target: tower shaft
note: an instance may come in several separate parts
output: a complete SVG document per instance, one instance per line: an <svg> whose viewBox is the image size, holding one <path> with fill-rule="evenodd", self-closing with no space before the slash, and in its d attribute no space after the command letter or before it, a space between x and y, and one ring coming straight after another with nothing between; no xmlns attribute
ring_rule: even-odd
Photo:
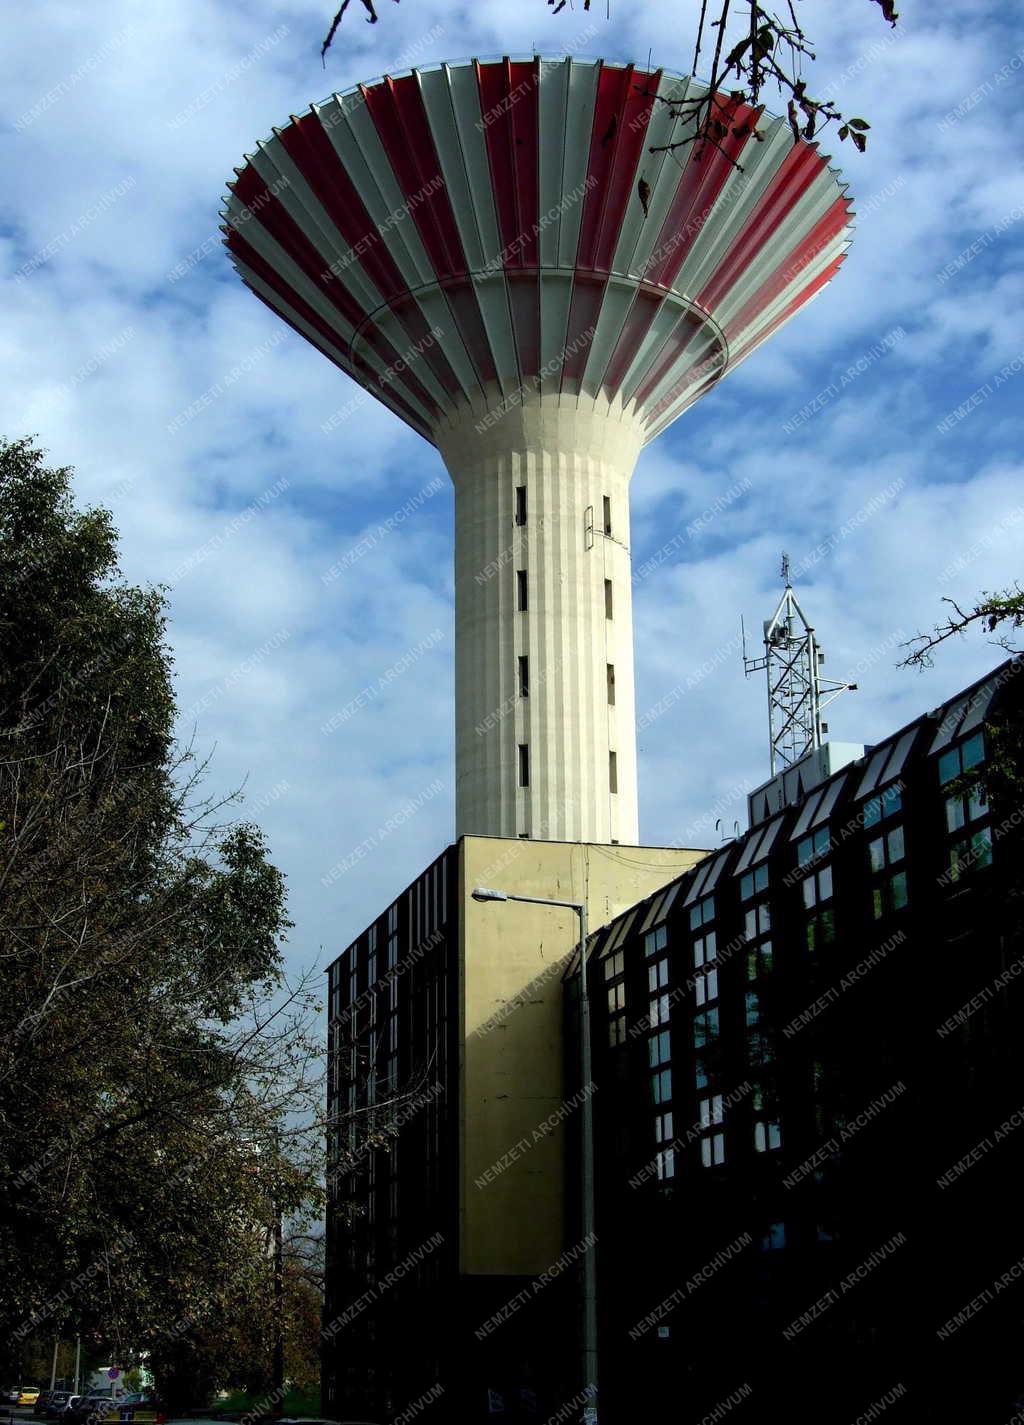
<svg viewBox="0 0 1024 1425"><path fill-rule="evenodd" d="M628 488L643 437L639 424L588 401L583 410L553 393L480 418L468 416L438 432L437 442L455 485L456 835L526 836L551 840L634 843L638 840L635 711Z"/></svg>

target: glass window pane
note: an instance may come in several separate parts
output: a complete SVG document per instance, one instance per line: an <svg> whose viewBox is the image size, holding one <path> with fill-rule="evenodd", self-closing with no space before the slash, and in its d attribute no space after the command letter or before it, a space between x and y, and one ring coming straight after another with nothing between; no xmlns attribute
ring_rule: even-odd
<svg viewBox="0 0 1024 1425"><path fill-rule="evenodd" d="M704 945L705 959L710 960L715 958L717 953L716 931L711 931L704 937Z"/></svg>
<svg viewBox="0 0 1024 1425"><path fill-rule="evenodd" d="M710 1168L712 1159L711 1157L712 1149L710 1138L706 1138L701 1141L701 1156L702 1166Z"/></svg>
<svg viewBox="0 0 1024 1425"><path fill-rule="evenodd" d="M818 874L818 883L819 899L824 900L829 899L832 895L833 891L832 878L832 870L831 866L825 866Z"/></svg>
<svg viewBox="0 0 1024 1425"><path fill-rule="evenodd" d="M781 1145L781 1130L778 1123L770 1123L768 1126L768 1146L770 1150L778 1149Z"/></svg>
<svg viewBox="0 0 1024 1425"><path fill-rule="evenodd" d="M891 889L892 909L902 909L908 902L906 872L900 872L892 877L890 884Z"/></svg>
<svg viewBox="0 0 1024 1425"><path fill-rule="evenodd" d="M869 799L864 805L863 818L863 824L866 828L877 824L882 815L882 799L876 796Z"/></svg>
<svg viewBox="0 0 1024 1425"><path fill-rule="evenodd" d="M724 1162L725 1153L724 1146L724 1134L720 1133L715 1133L712 1138L713 1148L713 1161L716 1166Z"/></svg>
<svg viewBox="0 0 1024 1425"><path fill-rule="evenodd" d="M755 890L759 891L765 889L768 883L768 868L767 863L764 863L755 870L754 874Z"/></svg>
<svg viewBox="0 0 1024 1425"><path fill-rule="evenodd" d="M891 863L902 860L905 854L904 831L903 826L896 826L888 835L887 840L888 858Z"/></svg>
<svg viewBox="0 0 1024 1425"><path fill-rule="evenodd" d="M741 877L740 886L740 896L741 900L749 899L753 894L753 877L749 872Z"/></svg>
<svg viewBox="0 0 1024 1425"><path fill-rule="evenodd" d="M705 980L704 976L698 976L694 981L695 1002L697 1006L702 1006L705 1002Z"/></svg>
<svg viewBox="0 0 1024 1425"><path fill-rule="evenodd" d="M869 843L868 850L870 868L873 872L883 869L885 865L885 860L884 839L881 837Z"/></svg>
<svg viewBox="0 0 1024 1425"><path fill-rule="evenodd" d="M946 825L947 831L955 831L961 828L965 823L964 808L964 802L961 796L946 798L945 805Z"/></svg>
<svg viewBox="0 0 1024 1425"><path fill-rule="evenodd" d="M760 1152L765 1152L767 1145L766 1129L764 1122L756 1122L754 1126L754 1141L755 1151Z"/></svg>
<svg viewBox="0 0 1024 1425"><path fill-rule="evenodd" d="M806 865L812 858L813 853L812 846L812 840L809 836L801 840L797 846L797 859L798 865Z"/></svg>
<svg viewBox="0 0 1024 1425"><path fill-rule="evenodd" d="M814 876L810 875L802 883L802 889L803 901L805 909L812 908L816 901L816 889Z"/></svg>
<svg viewBox="0 0 1024 1425"><path fill-rule="evenodd" d="M983 788L975 787L968 793L968 815L970 820L976 820L988 812L988 805Z"/></svg>
<svg viewBox="0 0 1024 1425"><path fill-rule="evenodd" d="M759 933L763 934L769 931L771 927L771 915L770 908L767 904L763 904L759 907L758 916Z"/></svg>
<svg viewBox="0 0 1024 1425"><path fill-rule="evenodd" d="M707 999L717 998L718 994L718 979L717 970L713 970L709 971L706 977L707 985Z"/></svg>
<svg viewBox="0 0 1024 1425"><path fill-rule="evenodd" d="M746 912L745 919L745 936L748 941L756 938L757 930L757 924L756 911L752 909Z"/></svg>
<svg viewBox="0 0 1024 1425"><path fill-rule="evenodd" d="M938 771L940 784L945 784L960 773L960 754L958 748L953 748L942 754L939 759Z"/></svg>
<svg viewBox="0 0 1024 1425"><path fill-rule="evenodd" d="M960 748L963 770L968 770L984 760L984 748L982 732L977 732L965 741Z"/></svg>
<svg viewBox="0 0 1024 1425"><path fill-rule="evenodd" d="M972 836L972 854L975 864L981 867L990 866L992 858L992 845L991 832L989 828L984 828Z"/></svg>
<svg viewBox="0 0 1024 1425"><path fill-rule="evenodd" d="M665 926L661 926L646 933L644 943L645 955L649 957L655 954L659 950L665 947L667 940L667 931Z"/></svg>

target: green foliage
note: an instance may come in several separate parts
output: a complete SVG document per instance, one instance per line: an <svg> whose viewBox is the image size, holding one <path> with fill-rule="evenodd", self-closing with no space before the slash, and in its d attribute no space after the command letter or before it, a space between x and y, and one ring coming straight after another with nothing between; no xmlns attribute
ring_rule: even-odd
<svg viewBox="0 0 1024 1425"><path fill-rule="evenodd" d="M191 1392L222 1380L226 1362L191 1345L205 1333L249 1335L249 1359L234 1353L231 1371L259 1375L269 1351L259 1314L271 1275L266 1243L275 1214L315 1208L319 1135L293 1126L316 1121L320 1094L318 1047L308 1034L309 994L283 979L281 945L288 928L285 886L257 826L218 821L221 805L200 796L202 769L173 739L174 703L162 591L129 586L118 575L115 531L107 511L74 509L68 470L48 468L36 446L26 440L0 443L0 947L5 975L0 1015L0 1352L10 1369L33 1337L81 1332L87 1350L101 1345L123 1363L132 1349L149 1349L168 1382L188 1378Z"/></svg>

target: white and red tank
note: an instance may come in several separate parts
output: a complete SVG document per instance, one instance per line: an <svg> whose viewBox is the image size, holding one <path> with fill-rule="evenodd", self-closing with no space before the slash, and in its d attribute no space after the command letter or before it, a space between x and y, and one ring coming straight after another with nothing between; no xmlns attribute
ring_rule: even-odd
<svg viewBox="0 0 1024 1425"><path fill-rule="evenodd" d="M824 288L840 266L852 231L845 186L814 145L794 140L787 123L723 97L729 128L718 144L691 140L693 124L680 109L707 93L697 80L623 64L537 57L440 65L374 81L314 105L258 145L229 187L224 236L241 279L291 326L441 451L456 485L457 832L635 843L637 830L627 483L639 450Z"/></svg>

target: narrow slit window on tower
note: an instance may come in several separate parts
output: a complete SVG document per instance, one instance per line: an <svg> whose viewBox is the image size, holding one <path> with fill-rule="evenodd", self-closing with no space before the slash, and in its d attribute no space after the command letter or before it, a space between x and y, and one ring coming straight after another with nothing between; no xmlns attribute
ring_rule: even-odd
<svg viewBox="0 0 1024 1425"><path fill-rule="evenodd" d="M612 582L609 578L604 580L605 612L607 619L613 619L613 593Z"/></svg>
<svg viewBox="0 0 1024 1425"><path fill-rule="evenodd" d="M517 611L526 611L528 608L528 594L527 571L524 569L517 571L516 579L517 581Z"/></svg>
<svg viewBox="0 0 1024 1425"><path fill-rule="evenodd" d="M617 755L615 751L609 751L609 788L611 793L617 793L618 789L617 780Z"/></svg>
<svg viewBox="0 0 1024 1425"><path fill-rule="evenodd" d="M614 665L610 663L607 666L607 700L609 705L615 705L615 672Z"/></svg>
<svg viewBox="0 0 1024 1425"><path fill-rule="evenodd" d="M519 785L523 787L529 786L529 749L528 744L518 744L519 768Z"/></svg>
<svg viewBox="0 0 1024 1425"><path fill-rule="evenodd" d="M529 663L528 656L522 655L518 657L518 667L519 693L520 697L525 697L529 696Z"/></svg>
<svg viewBox="0 0 1024 1425"><path fill-rule="evenodd" d="M606 494L603 498L603 512L604 534L610 536L612 532L611 501Z"/></svg>
<svg viewBox="0 0 1024 1425"><path fill-rule="evenodd" d="M523 485L515 487L515 524L523 527L527 521L527 487Z"/></svg>

